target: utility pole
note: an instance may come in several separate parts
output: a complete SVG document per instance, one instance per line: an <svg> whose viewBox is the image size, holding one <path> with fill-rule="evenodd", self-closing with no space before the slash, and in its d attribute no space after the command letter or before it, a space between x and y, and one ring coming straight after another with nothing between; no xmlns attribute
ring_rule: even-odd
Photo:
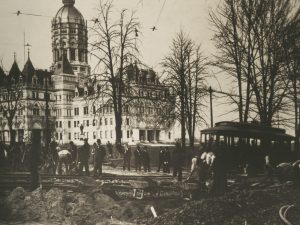
<svg viewBox="0 0 300 225"><path fill-rule="evenodd" d="M212 93L213 91L210 85L208 92L209 90L210 98L210 116L211 122L211 126L212 128L214 124L213 123L213 110L212 97Z"/></svg>

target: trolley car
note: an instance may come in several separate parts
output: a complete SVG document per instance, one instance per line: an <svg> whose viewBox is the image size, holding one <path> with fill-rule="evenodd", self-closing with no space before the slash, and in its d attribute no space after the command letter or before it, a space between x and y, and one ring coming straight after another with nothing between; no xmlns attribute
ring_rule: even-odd
<svg viewBox="0 0 300 225"><path fill-rule="evenodd" d="M247 157L252 154L252 159L253 157L257 160L263 160L265 152L267 152L272 155L276 164L293 160L296 154L292 147L292 143L295 139L294 137L286 133L285 129L264 126L254 123L244 123L224 121L215 124L215 127L205 129L201 131L201 143L205 146L209 145L209 142L213 140L218 143L222 142L223 146L228 150L228 152L235 156L234 165L240 164L248 160ZM251 149L253 149L255 145L255 156L253 156Z"/></svg>

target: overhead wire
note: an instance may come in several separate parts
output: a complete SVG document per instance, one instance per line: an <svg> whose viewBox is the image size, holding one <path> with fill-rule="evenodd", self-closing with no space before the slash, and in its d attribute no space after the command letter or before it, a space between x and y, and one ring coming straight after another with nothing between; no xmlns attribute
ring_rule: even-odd
<svg viewBox="0 0 300 225"><path fill-rule="evenodd" d="M160 10L159 14L155 23L155 25L156 27L159 21L164 8L166 3L166 0L164 0L163 4Z"/></svg>

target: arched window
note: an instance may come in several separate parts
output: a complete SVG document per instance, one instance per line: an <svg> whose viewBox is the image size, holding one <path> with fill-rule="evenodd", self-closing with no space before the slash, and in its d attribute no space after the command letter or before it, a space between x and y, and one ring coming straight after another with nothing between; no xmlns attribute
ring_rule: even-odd
<svg viewBox="0 0 300 225"><path fill-rule="evenodd" d="M38 104L35 104L33 108L33 115L38 116L40 115L40 112Z"/></svg>

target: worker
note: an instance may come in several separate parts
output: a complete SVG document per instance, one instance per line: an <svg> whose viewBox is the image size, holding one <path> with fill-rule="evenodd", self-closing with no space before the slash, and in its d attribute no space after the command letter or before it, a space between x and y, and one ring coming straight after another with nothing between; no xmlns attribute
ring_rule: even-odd
<svg viewBox="0 0 300 225"><path fill-rule="evenodd" d="M86 176L89 176L89 166L88 162L90 154L90 145L88 143L88 139L86 138L85 137L83 146L81 146L78 152L79 171L79 175L82 175L83 170L83 166L85 168L85 172Z"/></svg>
<svg viewBox="0 0 300 225"><path fill-rule="evenodd" d="M109 140L106 145L106 147L109 153L111 158L113 158L113 147L111 143L110 142Z"/></svg>
<svg viewBox="0 0 300 225"><path fill-rule="evenodd" d="M173 177L176 178L177 176L177 179L180 183L182 180L182 168L184 160L183 150L182 149L181 144L178 140L175 145L175 149L173 153Z"/></svg>
<svg viewBox="0 0 300 225"><path fill-rule="evenodd" d="M170 165L171 157L170 152L167 148L166 146L164 149L164 155L163 159L164 157L163 164L163 172L166 173L170 173Z"/></svg>
<svg viewBox="0 0 300 225"><path fill-rule="evenodd" d="M57 150L58 144L55 139L56 138L52 138L50 143L49 146L50 154L49 152L50 156L50 161L53 172L53 174L56 174L56 172L58 164L58 154Z"/></svg>
<svg viewBox="0 0 300 225"><path fill-rule="evenodd" d="M163 164L165 160L164 156L165 158L165 153L163 148L161 147L160 146L159 157L159 161L158 168L157 172L160 172L161 167L163 167Z"/></svg>
<svg viewBox="0 0 300 225"><path fill-rule="evenodd" d="M94 145L94 163L94 176L102 176L102 166L104 159L106 155L106 152L104 146L101 145L101 140L99 139L97 139L97 141Z"/></svg>
<svg viewBox="0 0 300 225"><path fill-rule="evenodd" d="M151 172L150 165L150 158L149 153L147 147L148 146L144 146L143 148L142 155L143 167L145 172Z"/></svg>
<svg viewBox="0 0 300 225"><path fill-rule="evenodd" d="M70 166L72 162L72 156L71 152L67 150L63 150L59 147L57 147L58 157L58 174L61 175L62 175L62 166L64 163L65 170L67 175L69 174Z"/></svg>
<svg viewBox="0 0 300 225"><path fill-rule="evenodd" d="M124 172L127 166L128 171L130 171L130 167L131 155L131 150L128 146L128 144L123 144L123 168Z"/></svg>
<svg viewBox="0 0 300 225"><path fill-rule="evenodd" d="M135 159L135 167L136 171L141 171L142 159L142 152L140 148L140 145L137 145L137 148L134 153Z"/></svg>

